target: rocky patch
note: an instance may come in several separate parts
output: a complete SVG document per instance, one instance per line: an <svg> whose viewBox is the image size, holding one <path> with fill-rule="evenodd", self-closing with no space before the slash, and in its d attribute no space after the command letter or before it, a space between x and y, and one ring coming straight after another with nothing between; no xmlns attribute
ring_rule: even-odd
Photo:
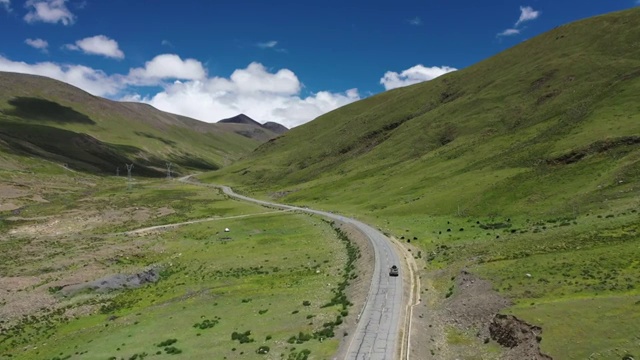
<svg viewBox="0 0 640 360"><path fill-rule="evenodd" d="M79 284L74 284L63 286L60 290L64 295L69 296L85 290L90 290L98 292L106 292L123 289L132 288L136 288L149 283L156 283L160 278L160 269L152 268L132 275L118 274L107 276L100 279Z"/></svg>
<svg viewBox="0 0 640 360"><path fill-rule="evenodd" d="M502 346L509 348L507 354L513 354L513 358L540 360L552 360L551 357L540 352L539 344L542 339L542 328L527 323L511 315L506 315L496 314L489 326L489 331L492 339Z"/></svg>

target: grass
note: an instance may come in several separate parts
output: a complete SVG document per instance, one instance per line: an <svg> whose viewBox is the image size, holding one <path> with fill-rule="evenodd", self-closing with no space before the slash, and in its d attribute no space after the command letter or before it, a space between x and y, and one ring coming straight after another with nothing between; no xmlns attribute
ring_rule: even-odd
<svg viewBox="0 0 640 360"><path fill-rule="evenodd" d="M640 49L633 44L640 35L640 9L636 8L564 25L470 67L427 82L388 91L335 110L261 146L247 157L221 171L200 175L203 181L230 184L241 192L282 202L303 205L356 217L420 248L419 264L431 274L443 300L448 292L455 294L450 278L465 267L492 281L496 289L514 301L524 319L536 323L527 313L529 307L542 316L546 312L558 321L546 321L543 350L557 358L580 358L585 354L573 346L563 348L578 327L599 337L592 341L593 351L606 351L634 341L638 328L630 322L626 332L615 330L616 322L577 313L593 312L581 298L605 299L618 298L624 303L635 302L640 287L638 267L634 260L640 239L638 221L640 186L640 107L633 97L640 89ZM540 302L551 304L571 304L578 309L563 316L562 311L536 305ZM633 319L640 311L634 306L624 306L624 313Z"/></svg>
<svg viewBox="0 0 640 360"><path fill-rule="evenodd" d="M354 275L352 263L358 255L348 240L319 218L288 212L263 213L271 210L255 205L231 200L213 189L168 181L145 180L128 189L121 179L99 178L84 174L72 179L52 165L50 172L40 172L31 181L45 187L48 177L56 186L42 193L50 202L27 202L20 215L46 217L47 229L59 236L29 235L21 230L39 224L29 221L11 222L0 243L1 271L6 280L35 279L30 285L8 288L2 299L5 310L14 309L18 301L35 305L23 317L9 311L0 336L0 353L13 359L70 358L104 359L155 356L157 352L185 358L208 359L212 353L229 358L262 359L266 354L288 358L327 358L337 351L339 338L333 332L348 314L350 305L343 293L348 279ZM160 282L138 288L102 293L87 290L73 294L64 293L64 285L117 273L131 274L149 266L161 266ZM143 236L113 235L114 231L204 217L216 217L221 220L193 224ZM134 219L104 216L112 211L137 208L153 214L168 208L175 212L163 216ZM101 216L101 222L89 227L67 227L66 219L78 224L92 211ZM38 308L37 301L53 301L46 310ZM253 216L235 218L225 217L249 214ZM297 338L292 345L287 341L293 336Z"/></svg>
<svg viewBox="0 0 640 360"><path fill-rule="evenodd" d="M569 298L550 302L543 301L533 306L522 307L518 306L508 311L514 315L531 320L543 327L543 340L540 346L544 352L554 354L557 358L568 359L607 359L622 358L627 354L637 355L640 351L640 344L638 336L640 317L640 295L632 296L610 296ZM556 339L562 339L562 344Z"/></svg>

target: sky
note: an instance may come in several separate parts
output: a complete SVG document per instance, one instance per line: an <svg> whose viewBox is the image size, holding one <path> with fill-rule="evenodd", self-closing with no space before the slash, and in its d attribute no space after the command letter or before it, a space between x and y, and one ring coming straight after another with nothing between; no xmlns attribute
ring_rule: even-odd
<svg viewBox="0 0 640 360"><path fill-rule="evenodd" d="M218 0L212 1L114 0L0 0L0 70L41 75L64 81L95 95L115 100L145 102L162 110L212 122L243 113L260 122L275 121L289 127L295 127L339 107L387 90L433 79L448 72L465 68L557 26L580 19L640 5L640 0L601 0L579 1L557 0L419 0L350 0L325 0L321 2L278 0L268 1Z"/></svg>

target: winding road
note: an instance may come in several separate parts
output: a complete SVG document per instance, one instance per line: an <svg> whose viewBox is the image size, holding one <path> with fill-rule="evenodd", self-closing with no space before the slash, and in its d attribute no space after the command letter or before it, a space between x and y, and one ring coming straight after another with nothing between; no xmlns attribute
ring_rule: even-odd
<svg viewBox="0 0 640 360"><path fill-rule="evenodd" d="M375 255L375 267L369 292L363 308L359 315L356 329L352 336L343 359L352 360L391 360L399 358L400 332L403 321L403 310L405 306L403 296L403 283L402 274L398 277L390 277L387 270L393 265L400 266L401 260L389 239L382 233L370 226L354 219L328 212L267 202L237 194L230 188L226 186L214 186L221 189L227 195L235 198L267 206L288 210L296 210L319 215L356 226L372 243Z"/></svg>

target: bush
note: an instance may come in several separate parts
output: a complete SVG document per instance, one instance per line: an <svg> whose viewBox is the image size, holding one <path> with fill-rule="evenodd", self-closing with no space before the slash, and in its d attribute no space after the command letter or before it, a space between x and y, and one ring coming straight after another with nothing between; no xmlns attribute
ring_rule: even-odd
<svg viewBox="0 0 640 360"><path fill-rule="evenodd" d="M303 306L309 306L311 305L310 301L305 300L304 302L303 300Z"/></svg>
<svg viewBox="0 0 640 360"><path fill-rule="evenodd" d="M308 360L308 358L311 353L311 351L306 349L304 350L303 350L299 353L292 351L287 358L287 360Z"/></svg>
<svg viewBox="0 0 640 360"><path fill-rule="evenodd" d="M177 342L177 339L168 339L162 342L157 345L159 347L166 347L172 345Z"/></svg>
<svg viewBox="0 0 640 360"><path fill-rule="evenodd" d="M256 351L257 354L265 354L269 353L270 349L268 346L260 346Z"/></svg>
<svg viewBox="0 0 640 360"><path fill-rule="evenodd" d="M250 338L251 332L252 331L248 330L243 333L239 333L234 331L231 336L232 341L233 340L238 340L240 344L246 343L250 343L255 341L254 339Z"/></svg>
<svg viewBox="0 0 640 360"><path fill-rule="evenodd" d="M214 327L216 325L219 323L220 318L216 316L213 320L206 319L201 322L202 323L197 323L192 326L195 328L202 329L202 330Z"/></svg>
<svg viewBox="0 0 640 360"><path fill-rule="evenodd" d="M178 354L183 353L181 352L183 351L175 347L171 346L169 347L167 347L164 349L167 354L173 354L171 355Z"/></svg>

